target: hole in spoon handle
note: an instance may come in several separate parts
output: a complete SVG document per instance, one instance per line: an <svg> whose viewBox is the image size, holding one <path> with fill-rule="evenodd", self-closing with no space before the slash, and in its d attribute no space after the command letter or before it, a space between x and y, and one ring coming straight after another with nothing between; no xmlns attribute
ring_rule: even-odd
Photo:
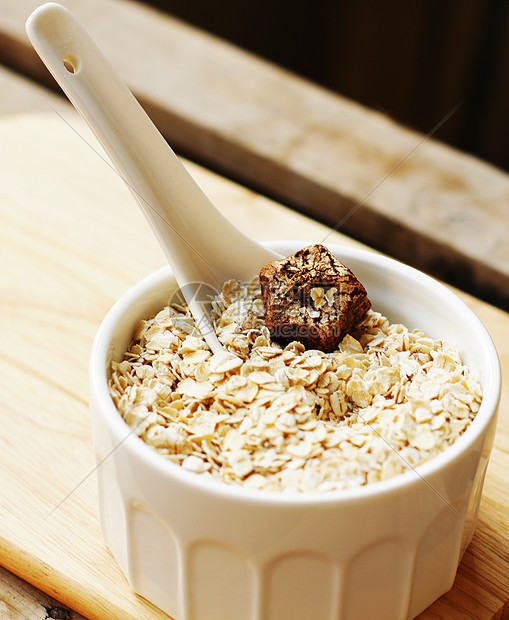
<svg viewBox="0 0 509 620"><path fill-rule="evenodd" d="M72 54L67 54L62 60L63 64L65 68L70 74L74 74L78 73L80 65L79 60L76 55Z"/></svg>

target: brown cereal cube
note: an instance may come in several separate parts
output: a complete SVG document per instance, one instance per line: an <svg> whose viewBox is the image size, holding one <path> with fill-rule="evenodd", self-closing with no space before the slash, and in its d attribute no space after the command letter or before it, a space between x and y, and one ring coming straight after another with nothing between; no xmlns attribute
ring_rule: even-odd
<svg viewBox="0 0 509 620"><path fill-rule="evenodd" d="M343 338L352 329L372 306L364 287L350 270L331 254L325 246L316 244L305 248L286 258L269 263L262 267L259 275L265 311L265 321L273 340L284 345L296 340L302 343L307 349L318 349L324 352L335 351Z"/></svg>

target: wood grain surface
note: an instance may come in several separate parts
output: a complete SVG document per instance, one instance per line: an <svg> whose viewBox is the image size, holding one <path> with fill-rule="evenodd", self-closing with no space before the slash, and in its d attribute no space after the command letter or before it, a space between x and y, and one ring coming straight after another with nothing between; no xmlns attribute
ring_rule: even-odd
<svg viewBox="0 0 509 620"><path fill-rule="evenodd" d="M0 566L0 617L4 620L85 620L80 614L62 606L60 602L39 590Z"/></svg>
<svg viewBox="0 0 509 620"><path fill-rule="evenodd" d="M65 4L82 22L174 146L213 168L373 246L509 309L509 222L506 213L509 196L509 176L493 167L400 126L386 116L327 91L217 39L143 5L125 0L65 0ZM47 84L52 80L26 40L24 21L41 0L0 0L0 61ZM441 110L433 124L444 124L455 108Z"/></svg>
<svg viewBox="0 0 509 620"><path fill-rule="evenodd" d="M99 148L71 110L65 109L60 113L5 115L0 120L0 328L1 338L0 357L1 419L0 450L0 564L91 620L150 620L168 617L132 592L101 539L98 522L94 456L89 426L87 365L90 347L98 325L111 305L131 284L166 262L148 225L120 179L101 157ZM495 445L488 473L476 534L462 561L453 589L422 614L421 619L502 618L507 616L509 557L508 499L505 478L509 463L509 405L504 394ZM328 228L190 163L192 173L216 205L241 228L258 239L291 238L320 242L331 232ZM462 295L487 326L498 348L504 370L509 369L509 318L506 313L473 298ZM328 240L348 244L355 242L334 232Z"/></svg>

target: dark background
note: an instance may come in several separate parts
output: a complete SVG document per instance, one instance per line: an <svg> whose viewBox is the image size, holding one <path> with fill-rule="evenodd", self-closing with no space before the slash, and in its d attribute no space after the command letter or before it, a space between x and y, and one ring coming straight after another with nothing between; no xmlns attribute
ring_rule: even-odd
<svg viewBox="0 0 509 620"><path fill-rule="evenodd" d="M460 103L460 107L434 136L509 171L509 0L208 0L145 0L146 3L240 46L356 101L386 113L397 121L426 134L453 108Z"/></svg>

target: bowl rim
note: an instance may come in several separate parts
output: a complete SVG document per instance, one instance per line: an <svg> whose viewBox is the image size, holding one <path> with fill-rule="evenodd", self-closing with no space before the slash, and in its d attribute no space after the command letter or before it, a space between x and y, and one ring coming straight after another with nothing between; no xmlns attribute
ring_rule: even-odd
<svg viewBox="0 0 509 620"><path fill-rule="evenodd" d="M493 341L480 319L452 290L434 278L410 266L372 250L337 244L323 243L334 253L341 252L342 260L354 259L373 264L374 260L385 269L415 278L424 286L438 293L454 307L461 312L464 319L475 331L486 352L489 363L483 387L483 398L478 413L467 429L451 446L435 457L392 478L352 488L322 492L310 491L272 491L260 489L252 489L193 473L166 459L134 433L120 415L109 394L105 369L110 345L118 319L144 295L149 291L154 290L174 274L167 264L141 279L132 286L115 302L102 321L94 339L90 355L89 372L90 395L117 443L103 459L107 459L121 445L163 475L171 477L204 493L222 496L231 500L280 505L328 505L332 503L355 502L390 492L398 492L413 484L424 482L447 504L447 500L428 482L445 466L460 457L479 439L496 416L501 392L501 372L499 359ZM312 243L285 240L264 242L266 246L291 253Z"/></svg>

